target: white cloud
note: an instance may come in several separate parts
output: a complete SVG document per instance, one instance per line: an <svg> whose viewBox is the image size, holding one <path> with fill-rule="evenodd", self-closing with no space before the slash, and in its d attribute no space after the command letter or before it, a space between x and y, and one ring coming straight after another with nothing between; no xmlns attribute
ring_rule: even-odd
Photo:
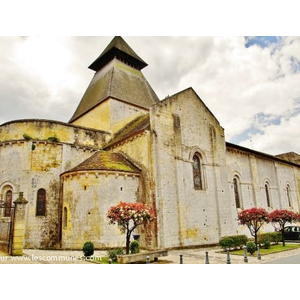
<svg viewBox="0 0 300 300"><path fill-rule="evenodd" d="M30 37L26 38L9 37L0 39L1 47L1 52L0 63L1 67L0 82L0 91L2 108L0 111L0 117L6 121L13 119L26 118L37 118L56 119L64 121L68 121L79 102L92 76L92 72L87 71L88 62L85 66L82 66L82 60L86 59L85 53L89 53L89 50L83 51L82 47L77 47L79 40L69 37L65 38L59 37ZM79 39L81 44L84 44L85 38ZM89 38L89 43L93 42L93 38ZM88 49L90 45L86 45Z"/></svg>
<svg viewBox="0 0 300 300"><path fill-rule="evenodd" d="M258 149L263 152L266 152L273 155L279 154L287 152L297 152L297 150L299 154L300 144L299 133L300 115L298 114L292 117L282 117L281 120L280 125L271 124L264 127L263 134L255 134L251 136L251 140L243 142L240 144L246 147L252 147L257 150Z"/></svg>
<svg viewBox="0 0 300 300"><path fill-rule="evenodd" d="M264 48L255 45L245 49L244 37L147 37L124 37L131 47L150 65L142 71L160 98L176 93L188 87L192 86L224 127L227 141L231 141L245 132L260 132L242 142L245 146L252 137L254 149L271 153L290 151L300 152L300 145L295 144L296 132L289 133L289 130L295 129L298 121L299 103L294 100L300 97L300 73L296 72L291 58L300 61L300 38L280 38L278 44L271 44ZM79 102L93 75L93 71L87 69L109 43L112 37L48 37L12 38L0 38L1 55L0 60L1 71L0 76L0 120L5 121L21 118L44 118L68 121ZM278 136L279 132L292 140L285 138ZM274 124L274 119L282 121Z"/></svg>
<svg viewBox="0 0 300 300"><path fill-rule="evenodd" d="M294 100L300 96L300 73L295 74L291 67L290 56L298 57L300 53L300 47L296 47L298 40L292 39L282 39L279 46L269 45L268 49L255 46L245 48L243 38L214 37L209 39L209 46L213 45L207 52L203 51L202 60L193 59L193 67L184 74L180 73L180 82L174 82L177 90L181 90L189 86L193 86L200 96L219 120L222 126L225 127L226 139L230 140L248 130L254 125L253 131L260 130L263 143L255 143L254 147L258 150L274 153L274 142L278 139L278 151L284 147L276 135L276 130L273 132L275 136L271 138L267 136L264 140L265 134L271 135L272 131L266 131L264 127L270 124L268 123L252 124L257 120L256 115L260 113L265 116L272 115L272 119L281 118L288 113L292 113L296 109ZM288 144L285 140L285 149L296 151L300 152L300 148L291 139ZM179 49L178 55L189 56L189 52ZM290 126L287 119L283 126L287 132ZM176 60L179 64L181 59L177 56Z"/></svg>

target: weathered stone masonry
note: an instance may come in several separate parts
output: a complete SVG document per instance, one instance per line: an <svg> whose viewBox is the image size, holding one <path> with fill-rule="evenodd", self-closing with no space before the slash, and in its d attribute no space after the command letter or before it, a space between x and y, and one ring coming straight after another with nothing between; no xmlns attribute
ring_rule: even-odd
<svg viewBox="0 0 300 300"><path fill-rule="evenodd" d="M9 186L13 192L13 199L18 196L20 191L24 192L25 197L28 201L26 216L25 247L32 248L58 248L60 244L59 236L60 228L60 174L81 162L100 148L98 148L105 140L107 134L86 129L73 127L68 124L62 124L57 122L53 122L36 120L11 122L0 127L0 158L1 164L0 181L2 184L0 187L0 194L3 199L4 195L1 190ZM44 216L36 216L36 210L37 194L39 189L46 189L46 211ZM64 142L50 142L47 138L55 135ZM23 138L26 133L27 139ZM10 136L13 140L8 140ZM80 142L77 140L80 136ZM94 135L98 135L97 139Z"/></svg>
<svg viewBox="0 0 300 300"><path fill-rule="evenodd" d="M226 142L224 130L210 110L192 88L188 88L174 95L160 101L141 71L147 65L121 37L115 37L103 52L89 67L95 73L75 112L68 123L45 120L17 120L0 125L0 200L7 201L12 193L13 202L22 191L26 200L24 245L28 248L57 249L82 249L84 242L91 240L97 248L111 248L124 246L124 237L119 231L117 226L107 225L106 214L109 207L121 201L146 203L155 208L157 219L147 228L139 228L136 233L141 234L141 246L152 249L159 248L190 247L217 243L224 235L249 234L247 228L238 225L237 216L242 209L255 206L264 208L270 211L283 208L299 212L300 204L300 156L293 152L272 156ZM270 225L263 227L263 231L274 230Z"/></svg>

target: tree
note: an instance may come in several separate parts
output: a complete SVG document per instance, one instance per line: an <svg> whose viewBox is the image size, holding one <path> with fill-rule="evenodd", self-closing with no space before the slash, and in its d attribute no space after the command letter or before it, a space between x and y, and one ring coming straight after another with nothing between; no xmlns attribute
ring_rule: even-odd
<svg viewBox="0 0 300 300"><path fill-rule="evenodd" d="M135 228L140 225L149 223L155 219L155 213L153 209L146 205L142 203L130 203L120 202L118 205L110 207L107 213L107 217L109 220L109 224L117 224L122 228L120 228L122 233L126 233L126 254L129 254L130 237Z"/></svg>
<svg viewBox="0 0 300 300"><path fill-rule="evenodd" d="M300 215L291 211L285 210L275 210L271 213L270 214L270 221L276 230L281 232L282 236L282 241L284 247L285 245L284 230L286 226L286 223L292 223L296 221L300 221Z"/></svg>
<svg viewBox="0 0 300 300"><path fill-rule="evenodd" d="M261 208L249 208L251 209L246 209L239 213L238 215L239 223L242 225L246 225L248 228L251 234L255 239L255 244L257 244L257 238L258 232L262 225L269 222L269 215L267 211L265 209Z"/></svg>

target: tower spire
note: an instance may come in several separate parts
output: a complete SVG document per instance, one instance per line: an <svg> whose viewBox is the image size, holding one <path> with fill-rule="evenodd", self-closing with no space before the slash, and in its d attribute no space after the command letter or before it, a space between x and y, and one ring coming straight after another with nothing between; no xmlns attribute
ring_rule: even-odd
<svg viewBox="0 0 300 300"><path fill-rule="evenodd" d="M140 70L148 65L142 60L124 40L121 36L116 36L104 50L98 58L88 67L96 72L92 80L81 100L74 114L69 122L79 125L88 126L89 122L84 116L93 111L92 115L99 113L97 109L101 104L107 100L112 100L125 103L136 108L137 111L142 111L149 110L151 106L159 100L152 88ZM93 124L93 128L100 129L100 126ZM113 114L112 109L109 113Z"/></svg>
<svg viewBox="0 0 300 300"><path fill-rule="evenodd" d="M127 64L139 70L140 70L147 66L147 63L138 56L133 50L125 41L121 36L115 36L114 38L95 61L88 67L97 72L112 60L112 59L117 58Z"/></svg>

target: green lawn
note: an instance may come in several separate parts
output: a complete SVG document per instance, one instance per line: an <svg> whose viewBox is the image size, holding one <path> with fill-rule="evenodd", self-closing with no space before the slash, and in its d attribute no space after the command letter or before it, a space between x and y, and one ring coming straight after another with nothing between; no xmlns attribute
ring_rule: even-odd
<svg viewBox="0 0 300 300"><path fill-rule="evenodd" d="M282 245L282 243L277 244L279 245L271 245L270 249L265 249L262 247L261 246L260 251L261 255L265 255L269 254L276 253L284 251L292 250L298 248L300 248L300 244L286 244L284 248ZM243 256L244 254L244 250L242 249L240 250L236 250L230 251L230 254ZM257 255L257 250L253 255L253 256ZM247 253L248 256L251 256L250 253Z"/></svg>

